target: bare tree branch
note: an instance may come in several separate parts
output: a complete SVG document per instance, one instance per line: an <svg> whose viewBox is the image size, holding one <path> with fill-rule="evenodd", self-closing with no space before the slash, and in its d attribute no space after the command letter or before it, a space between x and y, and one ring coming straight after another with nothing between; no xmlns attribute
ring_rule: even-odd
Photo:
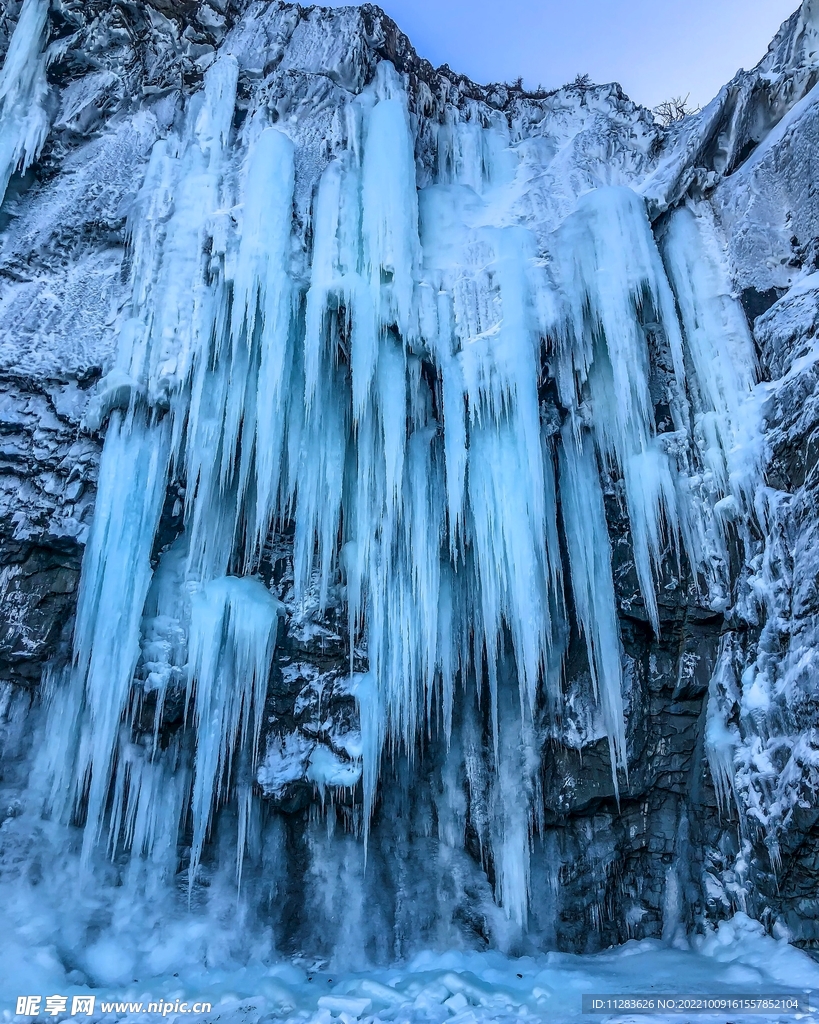
<svg viewBox="0 0 819 1024"><path fill-rule="evenodd" d="M690 115L698 113L702 109L689 103L690 92L685 97L679 96L674 97L661 103L652 110L656 120L664 127L668 127Z"/></svg>

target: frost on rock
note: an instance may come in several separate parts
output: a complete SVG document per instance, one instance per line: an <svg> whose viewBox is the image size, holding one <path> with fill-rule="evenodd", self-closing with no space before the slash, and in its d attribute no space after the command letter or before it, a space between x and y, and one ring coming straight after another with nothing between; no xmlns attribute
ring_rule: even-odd
<svg viewBox="0 0 819 1024"><path fill-rule="evenodd" d="M21 268L26 244L36 251L41 283L10 277L0 301L15 332L31 341L30 310L52 301L54 321L78 323L80 301L57 288L55 210L86 239L92 215L110 234L76 256L93 281L113 266L92 317L87 359L116 339L92 393L78 360L48 403L2 401L3 430L32 446L73 394L86 437L105 434L70 655L49 666L27 814L83 836L77 871L116 880L137 907L179 887L168 920L219 918L231 899L254 928L303 950L360 948L380 960L469 937L521 952L556 934L563 889L586 872L599 883L584 912L599 931L619 870L614 837L621 805L640 806L623 831L646 828L648 797L660 799L664 839L646 836L639 856L662 856L662 894L623 881L624 933L676 935L682 914L694 915L688 784L695 756L708 765L720 815L740 817L739 846L724 837L709 846L711 890L745 910L754 817L775 860L788 812L810 801L817 762L811 739L782 710L791 697L808 706L813 653L810 465L794 494L776 485L777 450L813 428L797 394L814 368L810 274L749 328L747 290L789 286L780 262L765 281L747 274L746 250L726 230L741 213L740 177L765 176L811 112L816 9L806 1L755 74L773 96L756 156L740 156L751 78L666 135L615 86L574 85L537 97L503 85L481 89L443 69L433 72L375 9L305 9L252 2L205 14L185 29L154 7L138 30L158 48L140 104L104 121L120 80L102 66L66 87L53 129L68 147L86 117L99 138L70 156L73 185L22 178L45 140L45 6L25 0L0 78L0 171L11 184L2 260ZM42 328L47 345L1 346L11 374L58 362L66 339ZM90 165L108 184L83 215L77 192ZM360 1015L371 994L337 993L324 1009ZM444 1004L457 1012L480 996L454 987ZM139 170L127 184L111 168L123 152ZM81 487L62 521L82 531ZM46 494L86 478L42 479ZM713 149L718 126L731 123L724 152ZM3 571L3 601L22 571ZM789 221L808 231L811 214L800 208ZM669 678L667 718L656 703ZM665 757L663 784L647 775ZM205 958L218 961L225 930Z"/></svg>

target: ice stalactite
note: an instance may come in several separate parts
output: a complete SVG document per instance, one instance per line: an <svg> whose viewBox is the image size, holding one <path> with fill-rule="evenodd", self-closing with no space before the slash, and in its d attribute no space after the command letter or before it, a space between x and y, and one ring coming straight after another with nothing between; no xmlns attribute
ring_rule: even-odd
<svg viewBox="0 0 819 1024"><path fill-rule="evenodd" d="M95 406L89 411L88 424L94 427L110 414L98 485L97 509L83 564L83 575L74 638L74 656L68 713L77 737L72 783L55 770L54 791L71 791L76 809L87 792L86 858L102 830L122 719L127 707L140 647L142 615L152 576L150 561L180 431L177 408L166 415L184 385L185 351L209 341L217 315L202 263L203 211L217 210L221 151L227 137L234 100L236 64L229 58L214 65L194 117L192 137L174 149L163 141L155 145L137 209L144 214L132 230L134 253L131 316L126 322L116 367L103 382Z"/></svg>
<svg viewBox="0 0 819 1024"><path fill-rule="evenodd" d="M191 779L177 743L172 743L162 758L151 757L141 745L124 742L119 748L115 775L113 779L109 826L109 847L113 853L125 848L152 864L163 881L172 876L176 871L177 838L186 816L191 794Z"/></svg>
<svg viewBox="0 0 819 1024"><path fill-rule="evenodd" d="M717 492L747 499L752 494L758 480L760 457L756 430L749 419L754 413L751 394L757 379L756 356L745 315L726 278L723 254L719 251L715 230L706 210L700 207L682 206L671 214L661 241L662 251L679 308L687 353L693 370L692 388L696 427L704 447L703 460L713 474Z"/></svg>
<svg viewBox="0 0 819 1024"><path fill-rule="evenodd" d="M234 57L221 55L206 74L203 90L192 99L183 130L155 143L128 225L132 254L131 302L118 351L116 371L127 375L137 387L145 390L149 403L166 409L176 400L174 440L177 449L186 411L179 403L188 399L185 385L190 377L194 353L206 351L226 302L220 265L224 258L226 212L222 206L227 146L230 134L238 71Z"/></svg>
<svg viewBox="0 0 819 1024"><path fill-rule="evenodd" d="M166 489L170 449L167 424L154 422L150 413L140 408L123 413L115 410L109 424L99 477L97 509L83 562L83 582L77 610L72 674L82 683L81 699L71 708L79 732L73 783L75 805L80 803L87 786L86 856L102 830L109 784L123 713L127 705L139 653L142 612L152 575L150 560ZM73 789L67 779L57 777L54 788Z"/></svg>
<svg viewBox="0 0 819 1024"><path fill-rule="evenodd" d="M192 803L193 835L189 875L193 883L211 819L214 800L219 801L228 789L232 764L239 748L250 747L251 771L255 765L271 660L275 646L280 604L259 581L248 578L228 577L211 581L192 596L191 623L189 642L189 700L192 691L193 718L197 736ZM240 837L239 864L244 852L244 837Z"/></svg>
<svg viewBox="0 0 819 1024"><path fill-rule="evenodd" d="M362 746L362 780L364 812L363 831L365 843L365 853L377 791L384 740L384 728L385 716L380 693L372 673L354 676L354 691L358 708Z"/></svg>
<svg viewBox="0 0 819 1024"><path fill-rule="evenodd" d="M496 118L490 129L483 126L476 110L458 119L448 118L446 122L436 127L436 183L443 185L464 185L481 195L488 189L510 181L514 178L515 158L511 150L509 129L505 119Z"/></svg>
<svg viewBox="0 0 819 1024"><path fill-rule="evenodd" d="M348 159L333 160L324 172L318 187L313 216L314 245L310 287L306 299L305 330L301 360L303 379L302 394L294 394L294 405L301 406L299 450L292 450L293 488L298 480L298 512L295 543L295 578L301 591L316 567L320 578L320 604L323 608L337 556L336 544L340 521L344 472L351 413L338 391L337 378L344 374L339 358L352 365L354 397L358 381L366 381L356 407L363 409L377 354L376 320L359 269L360 234L358 205L361 173L350 153ZM346 549L349 601L355 606L355 568L350 547ZM366 353L366 371L359 366L363 349ZM301 451L315 453L308 461Z"/></svg>
<svg viewBox="0 0 819 1024"><path fill-rule="evenodd" d="M185 686L190 616L190 589L187 585L186 576L188 555L187 538L183 533L159 556L145 603L142 625L141 659L138 668L141 686L141 699L151 698L154 702L153 733L151 740L151 752L156 753L166 698Z"/></svg>
<svg viewBox="0 0 819 1024"><path fill-rule="evenodd" d="M379 64L376 89L382 96L368 113L362 163L362 217L363 271L369 282L379 323L383 326L394 324L400 336L407 342L413 339L414 286L420 269L420 250L418 234L418 204L413 140L407 107L407 99L400 81L389 62Z"/></svg>
<svg viewBox="0 0 819 1024"><path fill-rule="evenodd" d="M680 312L689 370L691 433L696 458L684 482L687 493L686 543L692 563L706 576L713 601L726 606L725 580L728 558L726 540L728 524L746 517L754 508L757 490L763 479L763 455L760 400L753 394L757 378L756 355L744 313L729 284L711 217L702 204L679 207L670 215L661 236L661 249Z"/></svg>
<svg viewBox="0 0 819 1024"><path fill-rule="evenodd" d="M253 500L256 515L247 524L246 565L255 562L270 530L283 477L282 468L294 357L294 294L288 271L294 180L294 149L287 136L272 128L263 131L252 147L244 193L243 228L237 265L233 273L232 344L245 344L251 351L256 345L259 351L255 401L251 393L245 409L232 413L230 440L238 440L234 423L241 417L242 432L239 492L246 494L249 480L255 484Z"/></svg>
<svg viewBox="0 0 819 1024"><path fill-rule="evenodd" d="M709 688L705 735L705 750L717 797L719 808L722 813L729 813L733 804L737 805L736 777L734 761L735 753L740 743L740 736L737 727L726 720L726 708L735 702L737 694L736 667L736 652L734 640L729 633L721 642L720 650Z"/></svg>
<svg viewBox="0 0 819 1024"><path fill-rule="evenodd" d="M608 533L603 496L591 436L585 428L578 431L570 421L563 427L560 443L560 491L562 502L562 513L576 614L584 636L594 690L600 702L609 739L614 781L616 786L618 767L626 768L626 748L622 690L622 654L612 573L611 546Z"/></svg>
<svg viewBox="0 0 819 1024"><path fill-rule="evenodd" d="M531 715L528 708L521 708L517 695L506 690L501 696L502 705L499 709L499 745L497 765L493 781L493 808L491 838L496 877L496 898L506 915L521 929L527 926L531 888L531 842L539 806L537 781L538 777L539 759Z"/></svg>
<svg viewBox="0 0 819 1024"><path fill-rule="evenodd" d="M18 21L12 36L0 74L0 204L2 204L11 177L16 171L25 172L39 155L48 133L49 121L44 105L48 92L46 76L46 55L44 51L49 0L24 0Z"/></svg>
<svg viewBox="0 0 819 1024"><path fill-rule="evenodd" d="M441 370L449 545L465 605L474 609L482 626L473 652L461 651L461 664L488 673L493 708L497 703L496 668L507 629L515 652L521 702L531 709L561 630L562 586L558 551L552 453L541 427L537 389L540 340L531 279L535 250L530 233L513 228L498 229L480 226L485 203L466 186L432 186L422 192L422 237L428 286L423 292L421 321Z"/></svg>
<svg viewBox="0 0 819 1024"><path fill-rule="evenodd" d="M461 363L465 380L469 422L468 499L467 531L475 559L487 668L492 689L496 690L495 669L500 654L504 624L511 634L522 701L531 713L555 637L552 613L562 612L562 586L557 539L555 494L551 453L542 436L537 390L539 337L534 320L526 272L527 257L532 260L531 236L508 228L491 239L492 267L501 305L499 330L488 337L462 339ZM541 610L533 620L531 609Z"/></svg>
<svg viewBox="0 0 819 1024"><path fill-rule="evenodd" d="M646 333L649 325L658 325L665 334L680 395L685 378L682 342L674 301L642 201L630 188L601 188L582 197L573 213L558 230L558 265L569 307L558 372L561 397L567 408L584 407L604 469L615 469L623 479L640 588L651 623L660 631L654 584L664 550L664 531L672 542L676 540L679 524L676 493L668 458L657 442L653 406L649 389L650 365ZM679 421L681 409L671 410Z"/></svg>
<svg viewBox="0 0 819 1024"><path fill-rule="evenodd" d="M231 307L224 282L217 296L210 334L203 334L195 355L185 450L187 484L186 525L191 534L191 570L205 580L226 573L236 548L245 547L239 563L248 570L256 563L275 511L281 482L287 406L293 358L291 340L292 307L291 290L285 267L289 245L293 182L293 157L291 141L273 128L260 134L250 154L245 186L244 221L246 227L231 274L234 288Z"/></svg>
<svg viewBox="0 0 819 1024"><path fill-rule="evenodd" d="M305 326L305 405L302 444L313 455L300 463L297 483L295 561L297 589L305 591L317 557L322 605L337 557L336 538L343 524L341 557L346 581L351 650L360 629L365 628L372 686L363 717L382 716L368 732L365 799L369 819L383 742L399 743L412 752L430 703L438 665L439 602L443 483L430 395L411 341L418 334L415 292L420 264L414 160L405 97L393 73L383 66L375 83L374 103L352 119L362 144L329 165L319 186L314 215L314 255Z"/></svg>
<svg viewBox="0 0 819 1024"><path fill-rule="evenodd" d="M363 312L366 319L371 304L376 322L375 345L367 326L351 333L351 364L356 442L354 489L348 532L351 629L360 615L366 623L370 671L379 691L378 704L385 714L384 739L413 751L436 674L439 567L439 538L442 527L440 500L442 492L429 399L411 343L417 337L415 288L420 267L415 163L405 97L394 73L383 65L376 86L379 97L365 118L361 174L361 240L360 273L370 293ZM410 389L413 377L418 382L414 395Z"/></svg>

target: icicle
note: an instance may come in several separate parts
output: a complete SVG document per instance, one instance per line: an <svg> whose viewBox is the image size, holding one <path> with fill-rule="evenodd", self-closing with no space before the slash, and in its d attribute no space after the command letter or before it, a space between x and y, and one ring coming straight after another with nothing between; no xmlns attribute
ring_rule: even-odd
<svg viewBox="0 0 819 1024"><path fill-rule="evenodd" d="M456 632L456 619L457 611L455 606L456 590L453 571L448 563L442 562L439 570L437 638L437 653L441 682L441 701L443 717L444 734L448 746L451 740L456 672L461 668L461 639Z"/></svg>
<svg viewBox="0 0 819 1024"><path fill-rule="evenodd" d="M756 356L744 313L738 301L731 293L721 252L716 241L716 227L703 207L681 207L671 214L662 239L662 251L681 314L686 349L693 369L692 387L696 437L705 467L712 475L716 500L732 493L747 508L761 475L762 452L758 409L750 397L757 378Z"/></svg>
<svg viewBox="0 0 819 1024"><path fill-rule="evenodd" d="M471 429L469 499L471 512L470 523L479 588L476 594L491 686L495 686L495 667L502 650L503 623L507 624L512 635L521 699L531 710L534 705L537 686L541 678L551 637L549 586L557 587L557 547L548 548L547 543L556 543L556 530L546 529L545 521L537 519L528 501L528 465L522 463L516 434L509 425Z"/></svg>
<svg viewBox="0 0 819 1024"><path fill-rule="evenodd" d="M729 633L722 639L716 664L710 680L706 714L705 751L714 784L720 814L729 814L732 803L740 810L736 789L734 754L740 743L740 739L737 727L727 724L724 706L726 694L736 690L736 683L734 663L735 653L733 641Z"/></svg>
<svg viewBox="0 0 819 1024"><path fill-rule="evenodd" d="M320 577L320 607L326 602L330 576L335 566L336 542L340 527L347 440L351 427L349 369L352 373L353 416L364 413L377 359L377 332L371 298L358 272L360 257L360 186L358 169L349 155L330 164L321 178L314 211L314 249L310 289L307 296L304 349L305 413L294 480L298 492L295 547L295 576L298 595L303 594L309 585L317 552Z"/></svg>
<svg viewBox="0 0 819 1024"><path fill-rule="evenodd" d="M567 634L557 507L561 510L574 604L610 749L615 788L627 763L620 638L602 476L621 486L631 524L636 569L650 622L659 628L655 578L679 528L704 550L706 527L685 512L697 483L673 473L669 456L688 457L684 355L688 364L696 437L716 495L748 491L737 446L754 371L735 305L713 273L707 234L685 211L672 216L662 245L685 325L685 350L670 286L640 198L628 189L602 189L585 197L553 238L549 266L533 233L513 224L511 199L498 191L515 169L506 126L485 127L470 107L437 129L438 183L417 192L413 125L399 75L383 61L374 80L345 110L349 144L322 172L311 212L312 264L306 267L293 228L294 202L306 209L293 142L276 128L260 129L266 107L256 110L244 172L234 177L228 159L239 65L224 55L212 63L178 133L155 145L131 216L132 292L116 366L101 386L92 420L99 426L110 416L95 523L84 566L74 672L52 701L51 721L63 715L66 738L43 763L54 795L67 777L59 758L72 762L74 804L90 793L86 852L107 823L110 846L166 865L189 807L193 824L189 879L192 888L218 808L229 801L237 813L237 878L258 834L253 782L280 605L262 583L247 575L264 564L271 527L293 523L293 601L311 612L330 605L348 618L350 668L361 727L363 811L350 814L369 842L382 762L389 756L412 760L430 743L449 747L439 835L452 844L468 813L457 774L462 763L483 864L495 870L496 920L525 928L529 909L531 834L539 827L537 777L542 741L535 728L545 704L557 711ZM185 531L162 555L151 587L150 561L168 476L184 481ZM322 790L355 786L360 766L337 761L321 746L303 753L302 775ZM657 436L650 346L662 346L673 368L667 395L676 432ZM188 730L158 742L166 695L180 696L180 674L187 680ZM566 418L559 433L542 391L546 337ZM154 736L142 735L141 712L155 698ZM726 773L716 733L714 773L724 797Z"/></svg>
<svg viewBox="0 0 819 1024"><path fill-rule="evenodd" d="M350 152L329 164L320 181L313 214L314 241L310 288L307 298L305 334L305 399L308 410L312 408L322 366L336 365L340 355L351 367L354 414L357 418L364 408L375 372L378 353L378 328L372 294L362 276L361 205L361 172Z"/></svg>
<svg viewBox="0 0 819 1024"><path fill-rule="evenodd" d="M235 411L229 407L223 446L223 478L229 474L224 459L233 458L242 425L242 470L239 488L243 496L255 461L255 517L251 530L251 554L260 551L269 530L277 500L284 448L285 421L292 365L293 293L288 273L294 180L294 154L292 142L283 133L271 128L261 132L251 153L245 187L243 227L234 281L232 328L234 353L243 346L249 351L258 344L259 358L256 397L250 408L239 406L241 375L232 372ZM255 449L253 434L255 417Z"/></svg>
<svg viewBox="0 0 819 1024"><path fill-rule="evenodd" d="M158 416L154 408L176 403L187 376L186 355L204 337L209 344L225 304L209 283L203 241L219 202L223 151L230 131L237 73L236 60L221 57L207 73L203 93L193 101L186 142L156 145L136 208L145 214L143 222L131 224L134 263L130 317L121 339L117 367L102 384L93 416L98 427L111 414L100 467L96 511L84 560L75 631L75 664L63 703L75 738L74 767L74 801L78 806L87 790L87 822L82 853L86 860L101 833L118 745L120 765L114 779L114 813L111 823L114 843L136 805L125 794L138 788L127 741L121 741L121 727L139 654L142 617L151 578L150 558L163 504L172 453L180 427L180 416Z"/></svg>
<svg viewBox="0 0 819 1024"><path fill-rule="evenodd" d="M601 188L582 197L573 213L559 229L557 241L558 263L570 311L567 335L561 343L558 382L562 401L570 409L587 400L590 406L588 415L604 465L618 469L623 475L638 578L650 621L656 632L660 630L654 583L663 556L663 522L668 535L675 540L679 525L673 485L666 453L656 446L653 407L649 390L649 355L645 332L649 325L658 325L663 331L669 347L678 391L677 409L685 377L682 344L674 301L641 199L628 188Z"/></svg>
<svg viewBox="0 0 819 1024"><path fill-rule="evenodd" d="M407 437L406 413L407 409L407 388L406 371L403 349L389 336L383 339L380 349L376 374L377 406L379 414L385 493L388 519L387 532L391 533L396 517L400 516L400 507Z"/></svg>
<svg viewBox="0 0 819 1024"><path fill-rule="evenodd" d="M320 581L319 592L319 607L323 610L326 605L330 580L336 564L337 543L340 526L347 440L349 433L349 413L338 378L342 374L331 370L322 382L320 399L312 409L303 428L297 479L298 496L294 548L294 575L299 599L308 591L317 557Z"/></svg>
<svg viewBox="0 0 819 1024"><path fill-rule="evenodd" d="M109 829L111 852L116 853L120 845L140 857L147 858L166 878L175 875L177 867L177 842L190 797L190 774L178 760L177 744L173 740L162 758L152 758L143 747L130 743L121 743L118 755L117 768L112 787L113 795Z"/></svg>
<svg viewBox="0 0 819 1024"><path fill-rule="evenodd" d="M402 338L408 339L414 332L412 320L414 284L420 257L418 241L418 205L415 176L415 160L405 95L391 66L383 61L378 68L381 88L391 95L375 104L368 119L362 171L362 222L365 274L368 279L380 323L385 326L395 324Z"/></svg>
<svg viewBox="0 0 819 1024"><path fill-rule="evenodd" d="M499 756L493 784L492 848L496 879L496 898L506 915L521 929L526 929L531 889L531 843L533 804L537 794L535 781L540 764L540 753L528 708L522 710L513 692L507 691L501 698L499 713Z"/></svg>
<svg viewBox="0 0 819 1024"><path fill-rule="evenodd" d="M425 190L421 203L424 263L440 283L433 310L424 313L424 322L435 321L432 345L441 367L450 552L456 556L459 531L470 554L469 573L475 575L469 598L479 616L480 628L475 634L477 665L486 664L495 719L497 702L497 663L506 629L512 637L522 704L532 709L557 628L551 614L561 612L561 579L551 456L546 457L542 438L537 385L539 370L539 336L532 290L536 251L532 235L525 230L471 227L482 222L482 201L468 188L435 186ZM548 284L537 277L534 286Z"/></svg>
<svg viewBox="0 0 819 1024"><path fill-rule="evenodd" d="M353 690L358 706L362 743L363 813L363 831L366 857L367 844L376 795L385 735L385 715L377 684L371 673L354 676Z"/></svg>
<svg viewBox="0 0 819 1024"><path fill-rule="evenodd" d="M220 208L225 156L233 115L238 66L232 55L220 55L205 74L203 91L192 98L184 137L167 144L161 141L156 144L138 206L151 211L151 228L134 232L135 266L146 268L135 280L145 286L135 290L132 302L133 316L142 321L144 354L140 376L145 380L152 401L163 401L189 377L192 355L206 347L212 335L219 308L225 301L212 281L220 253L212 241ZM171 215L163 225L165 211Z"/></svg>
<svg viewBox="0 0 819 1024"><path fill-rule="evenodd" d="M513 157L509 149L509 134L506 124L498 123L489 128L484 128L475 120L450 120L444 124L436 126L436 181L441 184L465 185L480 193L501 183L511 180L513 173ZM452 109L447 107L447 117L453 118Z"/></svg>
<svg viewBox="0 0 819 1024"><path fill-rule="evenodd" d="M560 494L575 607L586 644L593 686L601 707L609 742L615 791L618 791L617 768L627 769L622 690L622 655L612 574L611 551L602 492L591 440L585 431L576 431L570 421L562 428L560 450Z"/></svg>
<svg viewBox="0 0 819 1024"><path fill-rule="evenodd" d="M247 446L252 448L252 425L255 412L259 352L250 344L232 340L228 289L224 269L224 240L220 241L219 210L225 155L233 114L238 67L236 60L230 55L218 59L207 72L203 99L193 122L192 136L182 156L185 174L179 190L184 201L180 211L188 220L177 225L180 241L187 235L187 255L195 245L201 255L212 238L210 261L202 255L188 265L172 251L162 268L177 275L155 299L165 314L176 320L170 330L182 335L176 345L178 361L167 366L184 381L192 375L185 442L185 523L189 538L189 572L203 581L227 573L240 530L244 480L234 469L240 424L247 418L251 425ZM244 253L239 255L240 278L238 304L249 297L243 289L252 287L242 273L253 260L255 248L251 232ZM237 306L239 334L255 314ZM187 286L193 295L177 296L176 289Z"/></svg>
<svg viewBox="0 0 819 1024"><path fill-rule="evenodd" d="M170 450L169 425L165 419L155 424L150 414L140 408L124 415L116 410L112 415L100 464L96 510L84 558L74 638L74 674L84 681L85 732L77 768L77 800L89 779L87 823L84 844L86 857L100 833L117 738L138 657L142 612L151 579L150 559L165 495Z"/></svg>
<svg viewBox="0 0 819 1024"><path fill-rule="evenodd" d="M464 401L465 385L462 369L452 350L453 329L449 296L442 292L438 296L437 308L439 329L437 355L440 361L442 386L445 455L450 555L453 560L457 560L459 545L463 545L466 472L468 456Z"/></svg>
<svg viewBox="0 0 819 1024"><path fill-rule="evenodd" d="M422 725L427 696L431 694L437 662L438 606L440 576L441 510L441 480L432 452L433 432L428 429L415 431L409 440L400 534L395 539L389 532L373 547L369 574L367 611L370 669L379 686L381 699L388 712L390 739L399 739L411 757Z"/></svg>
<svg viewBox="0 0 819 1024"><path fill-rule="evenodd" d="M18 170L24 173L39 155L48 133L49 121L44 105L48 92L46 76L46 57L43 51L49 6L48 0L24 0L17 24L12 35L0 75L0 204L2 204L12 174Z"/></svg>
<svg viewBox="0 0 819 1024"><path fill-rule="evenodd" d="M227 481L222 476L225 418L229 402L256 397L249 386L252 374L246 349L242 349L237 362L243 364L232 389L231 371L237 371L224 347L228 332L227 289L220 288L218 306L213 310L214 322L208 335L200 340L201 347L195 357L185 449L186 490L185 495L185 528L189 535L189 572L192 577L205 580L221 576L228 571L239 531L240 497L237 478L232 474ZM239 394L236 399L231 397L237 390Z"/></svg>
<svg viewBox="0 0 819 1024"><path fill-rule="evenodd" d="M188 554L187 537L183 532L160 557L146 599L141 629L142 635L142 655L138 673L142 681L143 700L151 694L155 702L152 756L156 754L165 701L169 693L179 692L185 682L185 667L187 663L187 637L190 620L190 603L186 580Z"/></svg>
<svg viewBox="0 0 819 1024"><path fill-rule="evenodd" d="M194 698L194 718L197 734L192 804L193 832L189 877L193 885L215 804L228 791L232 763L237 747L249 742L252 762L255 766L269 673L275 645L280 604L260 582L249 578L226 577L212 580L191 597L191 616L188 699Z"/></svg>

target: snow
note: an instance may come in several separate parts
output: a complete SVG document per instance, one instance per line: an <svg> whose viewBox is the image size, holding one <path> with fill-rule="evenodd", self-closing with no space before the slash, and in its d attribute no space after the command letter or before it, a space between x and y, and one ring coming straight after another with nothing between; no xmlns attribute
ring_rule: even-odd
<svg viewBox="0 0 819 1024"><path fill-rule="evenodd" d="M41 914L28 919L32 944L18 945L18 935L5 933L0 943L6 969L0 985L0 1002L11 1007L20 993L95 994L98 1012L102 1001L147 1003L161 999L173 1003L209 1001L213 1010L202 1014L171 1015L172 1020L268 1021L274 1020L328 1024L332 1021L471 1022L536 1020L565 1021L588 1019L580 1012L583 994L665 996L805 995L819 986L819 967L804 953L765 934L760 925L740 913L694 941L675 946L656 940L632 941L595 955L550 954L510 958L496 952L421 952L407 962L387 968L353 969L303 960L271 959L265 955L238 969L227 959L209 966L197 965L192 951L206 939L204 932L170 932L143 946L136 958L127 943L137 935L121 934L117 946L102 941L78 953L77 967L67 976L51 949L37 944L46 922ZM680 1015L657 1012L645 1014L597 1014L600 1021L668 1021ZM12 919L19 920L31 907L29 894L18 892L7 906ZM130 1012L124 1007L115 1019L130 1024L152 1019L146 1012ZM732 1013L731 1020L757 1021L761 1015ZM795 1018L771 1012L761 1018L783 1020ZM815 1021L815 1012L797 1014L796 1019Z"/></svg>

